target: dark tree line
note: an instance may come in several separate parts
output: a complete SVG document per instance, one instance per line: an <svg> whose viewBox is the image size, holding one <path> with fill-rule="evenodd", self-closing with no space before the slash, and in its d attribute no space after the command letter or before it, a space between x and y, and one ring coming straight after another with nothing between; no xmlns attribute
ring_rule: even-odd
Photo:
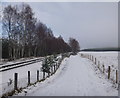
<svg viewBox="0 0 120 98"><path fill-rule="evenodd" d="M79 50L80 52L80 48L79 43L76 39L72 38L69 38L69 44L71 48L71 51L76 54Z"/></svg>
<svg viewBox="0 0 120 98"><path fill-rule="evenodd" d="M72 47L64 41L62 37L61 36L57 38L54 36L52 30L49 28L44 24L36 19L33 12L31 7L27 4L22 4L21 8L20 8L16 5L17 6L12 6L10 5L4 8L3 13L3 17L2 21L3 27L3 33L7 33L8 36L3 38L2 39L2 58L9 58L9 60L12 60L25 57L38 56L45 56L47 55L60 53L69 52L72 50Z"/></svg>

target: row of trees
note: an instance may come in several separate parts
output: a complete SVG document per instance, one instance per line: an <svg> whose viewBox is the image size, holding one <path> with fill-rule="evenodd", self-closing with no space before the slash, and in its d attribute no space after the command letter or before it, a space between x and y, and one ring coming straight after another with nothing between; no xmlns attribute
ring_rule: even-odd
<svg viewBox="0 0 120 98"><path fill-rule="evenodd" d="M8 58L11 60L12 60L25 57L38 56L42 56L59 53L69 52L72 50L74 50L72 46L70 46L74 44L71 43L76 39L70 39L70 45L66 43L60 35L57 39L55 36L54 37L52 30L49 28L44 24L36 19L33 12L31 7L27 4L22 4L20 9L16 4L16 6L12 6L10 5L4 8L3 15L2 23L3 25L3 32L7 34L8 36L4 38L2 38L2 57L4 58ZM77 44L78 46L76 50L78 51L79 49L79 44Z"/></svg>

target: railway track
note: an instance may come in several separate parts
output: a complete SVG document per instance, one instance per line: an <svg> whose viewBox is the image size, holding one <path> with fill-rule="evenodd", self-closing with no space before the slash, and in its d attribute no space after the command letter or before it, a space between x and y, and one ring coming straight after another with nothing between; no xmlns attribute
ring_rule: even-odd
<svg viewBox="0 0 120 98"><path fill-rule="evenodd" d="M38 58L30 60L29 60L16 63L12 64L2 65L0 68L0 72L6 71L9 70L20 67L28 65L39 62L43 60L43 58Z"/></svg>

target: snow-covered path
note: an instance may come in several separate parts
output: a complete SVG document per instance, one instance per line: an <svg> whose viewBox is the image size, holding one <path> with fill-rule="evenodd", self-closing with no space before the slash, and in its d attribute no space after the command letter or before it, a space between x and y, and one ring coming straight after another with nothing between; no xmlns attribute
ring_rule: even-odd
<svg viewBox="0 0 120 98"><path fill-rule="evenodd" d="M78 55L76 56L72 56L69 58L64 60L61 65L59 69L56 73L56 74L52 76L48 79L41 83L36 84L36 86L34 87L30 87L26 89L27 93L25 95L24 91L21 93L17 95L21 96L23 95L30 96L118 96L118 91L114 88L113 88L111 83L106 79L104 78L100 78L100 76L98 76L94 70L93 63L88 60L84 58L82 58Z"/></svg>

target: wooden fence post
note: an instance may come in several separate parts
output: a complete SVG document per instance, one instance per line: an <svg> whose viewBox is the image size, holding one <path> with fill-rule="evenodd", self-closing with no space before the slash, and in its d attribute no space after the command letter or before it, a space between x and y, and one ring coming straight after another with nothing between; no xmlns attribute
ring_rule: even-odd
<svg viewBox="0 0 120 98"><path fill-rule="evenodd" d="M110 66L108 66L108 79L110 79L110 72L111 70Z"/></svg>
<svg viewBox="0 0 120 98"><path fill-rule="evenodd" d="M95 65L96 63L96 57L95 59Z"/></svg>
<svg viewBox="0 0 120 98"><path fill-rule="evenodd" d="M55 63L54 65L54 74L56 69L55 67Z"/></svg>
<svg viewBox="0 0 120 98"><path fill-rule="evenodd" d="M116 83L118 83L118 71L116 69Z"/></svg>
<svg viewBox="0 0 120 98"><path fill-rule="evenodd" d="M51 76L53 73L53 66L51 66Z"/></svg>
<svg viewBox="0 0 120 98"><path fill-rule="evenodd" d="M14 76L14 90L17 90L17 86L18 78L18 73L15 73Z"/></svg>
<svg viewBox="0 0 120 98"><path fill-rule="evenodd" d="M58 67L55 62L55 71L56 71Z"/></svg>
<svg viewBox="0 0 120 98"><path fill-rule="evenodd" d="M57 66L56 71L58 69L60 64L57 64L56 62L56 68Z"/></svg>
<svg viewBox="0 0 120 98"><path fill-rule="evenodd" d="M100 70L100 62L98 60L98 67Z"/></svg>
<svg viewBox="0 0 120 98"><path fill-rule="evenodd" d="M30 85L30 71L28 71L28 85Z"/></svg>
<svg viewBox="0 0 120 98"><path fill-rule="evenodd" d="M103 74L105 71L105 67L103 63Z"/></svg>
<svg viewBox="0 0 120 98"><path fill-rule="evenodd" d="M37 70L37 81L39 81L39 70Z"/></svg>
<svg viewBox="0 0 120 98"><path fill-rule="evenodd" d="M43 79L45 79L45 72L43 70Z"/></svg>
<svg viewBox="0 0 120 98"><path fill-rule="evenodd" d="M50 72L48 72L48 78L50 76ZM50 70L49 69L49 71L50 71Z"/></svg>
<svg viewBox="0 0 120 98"><path fill-rule="evenodd" d="M92 57L92 61L94 61L93 56Z"/></svg>

